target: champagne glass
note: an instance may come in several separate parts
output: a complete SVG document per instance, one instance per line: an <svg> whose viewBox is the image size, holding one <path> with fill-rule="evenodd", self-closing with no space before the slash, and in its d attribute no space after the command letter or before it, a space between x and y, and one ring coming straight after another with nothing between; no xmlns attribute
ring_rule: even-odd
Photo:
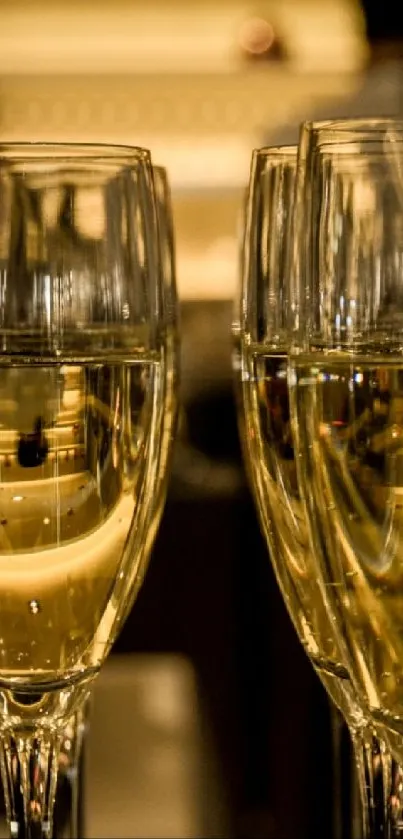
<svg viewBox="0 0 403 839"><path fill-rule="evenodd" d="M163 447L168 369L166 348L170 329L165 320L154 186L149 151L128 147L58 144L16 144L0 146L0 314L1 344L0 367L0 733L2 778L11 837L50 837L60 741L64 726L83 702L115 638L144 571L146 534L152 523L155 491L164 457Z"/></svg>
<svg viewBox="0 0 403 839"><path fill-rule="evenodd" d="M165 503L170 462L173 450L178 414L179 340L178 317L179 319L176 279L174 229L170 186L166 170L159 166L153 166L157 218L158 222L163 285L162 302L165 313L165 322L168 328L166 346L167 375L165 382L165 403L162 451L163 455L160 464L154 498L154 511L152 521L145 536L143 549L145 557L143 564L144 569L149 559ZM70 720L62 738L60 762L61 773L68 776L71 789L71 795L67 804L70 838L77 839L80 835L80 815L83 809L82 799L81 755L90 722L91 695L83 706L79 708ZM130 612L134 594L127 603L125 619ZM141 581L139 576L134 592L140 587Z"/></svg>
<svg viewBox="0 0 403 839"><path fill-rule="evenodd" d="M326 690L348 724L354 747L363 811L365 836L376 836L385 823L385 784L389 783L389 759L382 741L376 739L369 716L363 713L359 695L350 679L327 608L327 603L316 581L313 558L308 545L304 515L299 494L290 421L287 372L290 337L287 319L288 294L287 285L287 257L297 164L297 147L281 147L255 151L252 162L248 207L245 222L243 286L240 303L241 325L234 328L235 342L239 335L241 354L235 349L235 367L240 369L241 392L240 429L247 470L279 586L299 637Z"/></svg>
<svg viewBox="0 0 403 839"><path fill-rule="evenodd" d="M399 619L401 530L399 507L400 393L403 226L402 180L403 124L395 120L347 121L303 126L301 135L292 261L294 336L290 380L299 478L319 584L324 591L351 678L364 699L367 711L388 740L394 757L388 828L393 835L400 835L402 821L400 769L396 761L402 761L401 628Z"/></svg>

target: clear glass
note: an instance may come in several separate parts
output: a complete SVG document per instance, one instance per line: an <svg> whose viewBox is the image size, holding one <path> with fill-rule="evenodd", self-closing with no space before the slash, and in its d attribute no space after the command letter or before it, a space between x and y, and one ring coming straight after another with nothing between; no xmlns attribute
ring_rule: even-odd
<svg viewBox="0 0 403 839"><path fill-rule="evenodd" d="M290 615L302 643L329 696L341 711L351 733L363 809L364 835L360 827L360 836L376 836L384 823L390 760L384 742L377 739L371 720L363 712L359 695L350 680L321 588L317 585L298 485L290 420L287 372L290 337L287 314L289 305L287 286L290 231L297 166L297 147L281 147L254 152L245 223L243 282L240 305L240 327L235 320L235 368L238 380L240 431L247 470L276 576Z"/></svg>
<svg viewBox="0 0 403 839"><path fill-rule="evenodd" d="M350 676L377 728L387 738L393 754L391 791L388 800L388 829L393 836L401 833L401 771L396 761L403 760L403 712L400 604L402 531L399 499L401 491L400 460L401 415L398 410L403 396L401 383L403 332L402 276L403 258L403 124L393 120L351 122L305 125L302 130L295 206L292 257L293 303L291 307L294 341L289 379L298 473L318 580L326 595L333 622Z"/></svg>
<svg viewBox="0 0 403 839"><path fill-rule="evenodd" d="M50 836L61 736L68 721L87 698L91 684L113 643L145 569L147 533L153 521L155 492L165 459L163 442L166 425L167 349L171 335L164 307L155 192L149 152L134 147L18 144L0 146L0 715L1 769L11 836Z"/></svg>
<svg viewBox="0 0 403 839"><path fill-rule="evenodd" d="M176 270L174 228L170 187L167 172L163 167L153 166L153 173L156 198L156 207L159 230L163 288L162 302L165 320L168 330L166 347L167 373L165 384L164 441L161 447L161 459L155 491L153 521L147 532L143 548L145 556L142 568L146 567L151 552L163 511L178 416L179 348L179 312L176 279ZM85 736L90 724L91 696L82 707L71 718L63 734L59 764L61 773L65 776L70 787L71 793L64 803L63 815L68 824L70 839L78 839L82 834L82 818L83 804L82 779L80 770L82 754L82 749L85 745ZM133 600L141 584L142 575L136 582L136 586L126 606L127 617L131 610Z"/></svg>

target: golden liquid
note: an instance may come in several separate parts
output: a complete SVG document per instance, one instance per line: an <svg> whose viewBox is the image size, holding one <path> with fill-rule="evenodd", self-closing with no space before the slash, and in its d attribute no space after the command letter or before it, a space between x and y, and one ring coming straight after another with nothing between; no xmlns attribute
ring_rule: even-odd
<svg viewBox="0 0 403 839"><path fill-rule="evenodd" d="M149 520L145 512L152 508L163 438L164 377L158 360L141 356L72 363L20 363L2 358L0 369L0 680L12 685L16 677L25 681L49 683L63 676L99 666L117 629L117 620L141 567L130 550L144 542L145 532L135 533ZM36 432L38 417L42 419L40 433Z"/></svg>
<svg viewBox="0 0 403 839"><path fill-rule="evenodd" d="M351 722L360 722L361 715L345 664L341 657L332 622L329 617L325 604L326 593L320 584L309 545L304 511L300 497L290 417L287 357L285 353L270 353L263 349L251 347L244 352L243 386L244 423L241 427L245 436L244 445L248 471L262 526L276 575L287 607L301 641L332 698Z"/></svg>
<svg viewBox="0 0 403 839"><path fill-rule="evenodd" d="M353 363L347 354L335 354L325 357L320 354L300 359L295 368L295 385L293 389L304 469L301 475L306 487L313 523L313 533L338 631L347 642L355 677L365 690L368 703L375 716L396 732L403 732L403 361L399 358L360 357Z"/></svg>
<svg viewBox="0 0 403 839"><path fill-rule="evenodd" d="M176 326L170 329L166 341L164 363L167 371L161 380L161 392L159 400L159 416L156 420L160 435L156 435L154 461L154 479L152 495L148 502L152 507L152 514L142 540L138 547L138 557L129 595L126 598L125 608L122 614L120 627L130 612L143 581L164 509L168 485L179 411L179 341Z"/></svg>

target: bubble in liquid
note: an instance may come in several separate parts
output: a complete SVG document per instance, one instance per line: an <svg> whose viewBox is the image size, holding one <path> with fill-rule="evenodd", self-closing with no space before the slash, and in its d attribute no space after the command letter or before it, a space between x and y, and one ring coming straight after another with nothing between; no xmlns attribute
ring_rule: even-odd
<svg viewBox="0 0 403 839"><path fill-rule="evenodd" d="M3 526L7 525L8 522L6 518L4 518L0 520L0 524Z"/></svg>
<svg viewBox="0 0 403 839"><path fill-rule="evenodd" d="M41 610L40 602L38 600L34 599L33 599L28 604L30 612L34 615L38 614Z"/></svg>
<svg viewBox="0 0 403 839"><path fill-rule="evenodd" d="M69 507L67 511L67 515L70 516L72 516L74 513L74 511L72 507Z"/></svg>

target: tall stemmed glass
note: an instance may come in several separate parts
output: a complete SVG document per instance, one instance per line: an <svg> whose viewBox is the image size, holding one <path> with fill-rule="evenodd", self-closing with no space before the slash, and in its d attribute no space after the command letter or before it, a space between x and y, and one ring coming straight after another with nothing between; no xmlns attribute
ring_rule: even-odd
<svg viewBox="0 0 403 839"><path fill-rule="evenodd" d="M103 146L15 144L0 147L0 320L1 341L0 364L0 516L0 727L2 775L10 833L14 837L50 837L60 739L64 725L83 701L113 642L143 571L147 533L152 522L154 495L161 463L167 375L167 330L164 313L154 187L149 153L142 149Z"/></svg>
<svg viewBox="0 0 403 839"><path fill-rule="evenodd" d="M383 828L385 820L385 785L388 781L389 762L383 743L376 739L368 716L363 713L359 695L350 680L322 592L316 581L313 558L309 548L303 510L300 500L290 423L287 374L290 339L288 324L287 258L297 163L297 147L262 149L253 155L248 205L245 222L243 285L240 304L240 330L235 323L235 363L242 386L240 428L247 470L278 582L298 635L326 689L348 723L354 746L364 817L364 836L376 836ZM237 337L240 341L240 355L237 349ZM357 835L363 836L361 824Z"/></svg>
<svg viewBox="0 0 403 839"><path fill-rule="evenodd" d="M333 621L352 677L379 729L385 733L395 758L402 762L403 679L400 618L402 537L400 508L401 404L402 333L403 197L402 185L403 124L393 120L364 121L304 126L301 136L299 170L296 197L293 265L295 332L290 379L299 475L319 582L326 594ZM394 762L389 806L390 832L398 836L402 828L401 771Z"/></svg>
<svg viewBox="0 0 403 839"><path fill-rule="evenodd" d="M145 536L142 548L145 557L141 567L146 568L161 518L164 506L178 415L179 343L179 319L176 274L174 228L170 184L167 173L163 167L153 166L153 171L159 239L162 277L162 302L167 333L166 348L167 375L165 381L164 439L161 444L162 457L160 463L154 495L154 508L152 521ZM87 701L80 707L69 721L61 742L60 766L62 774L67 775L70 783L71 795L65 806L65 815L69 821L69 834L72 839L77 839L80 835L82 813L84 804L82 800L81 753L90 723L91 696ZM126 614L123 619L130 613L133 599L141 584L140 574L126 606Z"/></svg>

